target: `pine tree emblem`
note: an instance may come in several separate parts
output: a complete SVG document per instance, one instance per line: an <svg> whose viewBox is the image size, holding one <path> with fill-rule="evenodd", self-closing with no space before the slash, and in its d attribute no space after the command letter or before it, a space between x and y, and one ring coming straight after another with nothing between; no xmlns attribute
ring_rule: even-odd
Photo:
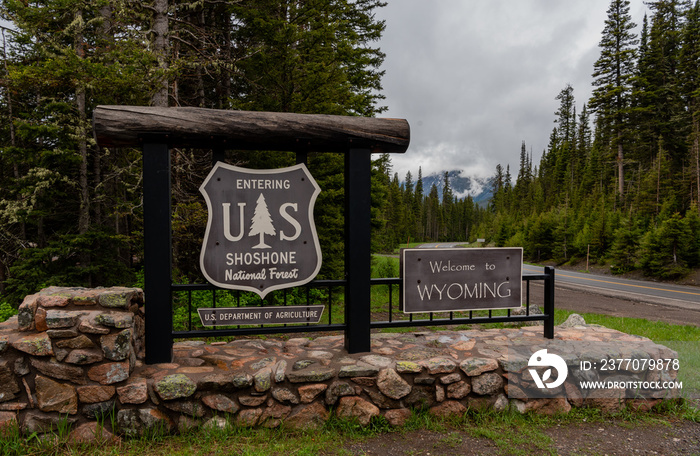
<svg viewBox="0 0 700 456"><path fill-rule="evenodd" d="M264 244L264 234L275 236L276 231L273 225L271 216L270 214L263 194L261 193L257 200L254 215L251 221L251 227L248 236L260 235L259 243L251 248L258 249L264 249L271 248L271 246Z"/></svg>

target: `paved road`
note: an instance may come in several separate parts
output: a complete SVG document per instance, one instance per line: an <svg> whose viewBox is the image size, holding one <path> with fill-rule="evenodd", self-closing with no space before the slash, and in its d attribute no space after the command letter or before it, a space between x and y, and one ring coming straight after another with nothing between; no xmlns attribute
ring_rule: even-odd
<svg viewBox="0 0 700 456"><path fill-rule="evenodd" d="M555 282L557 287L592 292L612 297L621 298L642 302L658 304L696 310L700 309L700 288L689 286L625 279L615 277L590 274L558 269L555 272ZM544 268L524 264L523 273L541 273Z"/></svg>
<svg viewBox="0 0 700 456"><path fill-rule="evenodd" d="M423 244L417 247L420 248L454 248L459 246L460 245L464 244L465 243L444 242L442 243L433 243Z"/></svg>

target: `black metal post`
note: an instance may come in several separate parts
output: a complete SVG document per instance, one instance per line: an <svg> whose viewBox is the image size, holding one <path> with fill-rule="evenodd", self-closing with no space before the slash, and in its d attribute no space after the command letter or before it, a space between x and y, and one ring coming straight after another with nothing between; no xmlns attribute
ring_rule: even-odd
<svg viewBox="0 0 700 456"><path fill-rule="evenodd" d="M347 283L345 301L345 347L349 353L369 352L371 348L370 327L370 288L371 270L370 229L371 217L370 213L371 163L371 153L369 149L350 149L345 158L345 269Z"/></svg>
<svg viewBox="0 0 700 456"><path fill-rule="evenodd" d="M549 266L544 268L544 272L547 277L544 282L544 313L546 316L544 322L544 337L550 339L554 339L554 304L555 282L555 271L553 267Z"/></svg>
<svg viewBox="0 0 700 456"><path fill-rule="evenodd" d="M146 302L145 335L145 355L147 364L171 362L173 354L172 318L171 269L172 261L170 152L166 142L145 142L143 146L144 226L144 289Z"/></svg>
<svg viewBox="0 0 700 456"><path fill-rule="evenodd" d="M224 148L219 147L217 148L212 149L212 168L217 162L222 161L220 162L225 162L226 155L225 150Z"/></svg>

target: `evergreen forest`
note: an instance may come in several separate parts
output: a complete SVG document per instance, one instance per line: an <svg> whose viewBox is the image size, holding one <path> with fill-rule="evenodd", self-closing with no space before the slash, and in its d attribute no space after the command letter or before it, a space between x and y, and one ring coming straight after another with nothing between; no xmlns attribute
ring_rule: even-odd
<svg viewBox="0 0 700 456"><path fill-rule="evenodd" d="M411 241L474 241L481 237L494 246L522 246L526 259L537 262L553 261L559 264L587 261L608 267L614 274L640 270L649 277L678 280L700 265L700 2L665 0L648 2L649 14L638 28L631 18L629 0L611 0L599 45L600 55L592 69L593 96L577 106L573 87L567 84L554 98L560 104L553 117L554 125L539 163L535 163L525 141L521 144L517 174L499 164L492 179L493 196L487 208L476 207L470 197L455 200L445 172L442 196L435 186L424 190L420 168L416 175L409 172L401 183L397 174L392 175L388 156L379 167L384 170L383 188L387 195L380 240L383 248Z"/></svg>
<svg viewBox="0 0 700 456"><path fill-rule="evenodd" d="M97 105L191 106L208 108L364 116L376 116L384 111L381 81L384 55L377 45L385 26L374 14L384 5L381 0L49 0L41 1L0 0L1 63L0 70L0 300L15 307L25 295L49 285L78 286L138 285L143 261L142 159L140 150L97 148L92 133L92 112ZM487 208L453 194L447 172L441 189L424 187L420 168L399 179L387 155L375 156L372 185L373 251L390 251L405 243L442 240L473 242L479 237L496 246L523 246L527 260L568 262L587 257L620 272L641 269L652 277L679 278L700 264L700 3L678 0L653 0L639 32L629 13L629 1L612 0L600 43L600 57L592 70L593 96L578 107L568 84L555 96L560 104L548 146L537 164L523 142L517 175L511 176L510 167L497 166L493 181L493 197ZM172 154L173 258L176 282L203 282L197 261L207 218L205 202L197 189L213 165L211 150L173 149ZM322 279L343 277L343 156L309 153L307 166L321 187L315 216L323 253ZM275 168L295 164L294 154L227 150L226 162L252 168Z"/></svg>

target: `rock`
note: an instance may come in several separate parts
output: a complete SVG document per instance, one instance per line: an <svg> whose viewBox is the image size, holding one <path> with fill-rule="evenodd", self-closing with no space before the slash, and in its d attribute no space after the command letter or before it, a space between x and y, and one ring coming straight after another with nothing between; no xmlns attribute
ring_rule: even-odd
<svg viewBox="0 0 700 456"><path fill-rule="evenodd" d="M162 405L171 410L190 417L195 417L202 418L205 414L205 410L199 401L186 400L188 401L172 401L166 402Z"/></svg>
<svg viewBox="0 0 700 456"><path fill-rule="evenodd" d="M67 329L48 329L46 332L48 336L52 339L61 339L74 338L78 336L79 334L77 330L72 328Z"/></svg>
<svg viewBox="0 0 700 456"><path fill-rule="evenodd" d="M586 324L585 320L580 314L572 313L563 323L559 325L559 328L572 328L576 326L585 326Z"/></svg>
<svg viewBox="0 0 700 456"><path fill-rule="evenodd" d="M235 375L229 374L217 374L219 373L205 376L197 381L197 389L204 391L233 391L239 388L249 387L253 385L253 377L249 374L239 374Z"/></svg>
<svg viewBox="0 0 700 456"><path fill-rule="evenodd" d="M466 381L460 381L455 383L449 384L446 389L447 398L454 399L462 399L468 395L471 390L471 386Z"/></svg>
<svg viewBox="0 0 700 456"><path fill-rule="evenodd" d="M432 406L436 401L432 388L428 386L415 386L412 390L410 394L403 399L406 406L415 409L426 409Z"/></svg>
<svg viewBox="0 0 700 456"><path fill-rule="evenodd" d="M10 412L2 411L0 414L0 438L6 435L10 435L14 434L13 430L18 428L17 414L14 412Z"/></svg>
<svg viewBox="0 0 700 456"><path fill-rule="evenodd" d="M126 329L118 333L101 336L100 342L104 356L108 359L115 361L120 361L128 358L132 351L131 338L132 340L132 333L130 329Z"/></svg>
<svg viewBox="0 0 700 456"><path fill-rule="evenodd" d="M155 383L154 388L162 400L171 400L189 397L196 391L197 385L190 378L183 374L171 374L173 375L168 375Z"/></svg>
<svg viewBox="0 0 700 456"><path fill-rule="evenodd" d="M115 411L115 400L113 399L107 401L84 405L81 411L82 415L89 419L103 419Z"/></svg>
<svg viewBox="0 0 700 456"><path fill-rule="evenodd" d="M228 426L228 422L225 417L215 416L210 419L206 421L202 427L206 430L218 429L219 430L225 430Z"/></svg>
<svg viewBox="0 0 700 456"><path fill-rule="evenodd" d="M155 408L141 408L137 409L120 409L117 415L117 426L120 431L130 437L138 437L147 433L158 432L168 433L173 428L174 424L167 415Z"/></svg>
<svg viewBox="0 0 700 456"><path fill-rule="evenodd" d="M37 411L31 410L26 413L22 427L25 434L31 434L36 433L38 434L56 431L60 428L64 428L67 426L71 426L77 422L78 418L65 415L59 415L55 413L48 414Z"/></svg>
<svg viewBox="0 0 700 456"><path fill-rule="evenodd" d="M287 379L292 383L316 383L325 381L335 377L336 373L335 369L328 367L319 367L317 368L309 368L298 371L292 371L287 374Z"/></svg>
<svg viewBox="0 0 700 456"><path fill-rule="evenodd" d="M340 378L367 377L371 377L375 376L379 373L379 369L376 366L366 365L353 365L341 366L338 376Z"/></svg>
<svg viewBox="0 0 700 456"><path fill-rule="evenodd" d="M37 296L37 301L41 307L65 307L69 304L71 300L66 288L60 287L48 287L50 288L45 288L39 292L39 296Z"/></svg>
<svg viewBox="0 0 700 456"><path fill-rule="evenodd" d="M355 395L355 388L346 382L342 382L336 381L329 386L325 393L325 401L327 405L334 405L340 397Z"/></svg>
<svg viewBox="0 0 700 456"><path fill-rule="evenodd" d="M529 358L514 354L510 354L505 358L499 358L498 361L499 365L504 372L508 372L519 373L523 371L527 367L529 362Z"/></svg>
<svg viewBox="0 0 700 456"><path fill-rule="evenodd" d="M140 289L132 288L119 288L115 287L113 288L107 289L101 292L98 299L98 303L103 307L128 309L133 301L143 301L143 293Z"/></svg>
<svg viewBox="0 0 700 456"><path fill-rule="evenodd" d="M92 380L100 383L106 385L117 383L128 379L130 371L129 362L125 361L126 362L120 362L106 363L91 367L88 371L88 377Z"/></svg>
<svg viewBox="0 0 700 456"><path fill-rule="evenodd" d="M222 412L233 414L237 413L241 409L234 400L222 394L211 394L206 396L202 397L202 402L207 406L212 409Z"/></svg>
<svg viewBox="0 0 700 456"><path fill-rule="evenodd" d="M44 375L58 379L67 380L77 384L86 384L84 369L80 367L67 365L59 362L54 358L48 361L39 360L35 358L31 358L29 363Z"/></svg>
<svg viewBox="0 0 700 456"><path fill-rule="evenodd" d="M68 435L68 443L74 445L114 445L120 443L121 439L107 430L97 422L88 422L78 427Z"/></svg>
<svg viewBox="0 0 700 456"><path fill-rule="evenodd" d="M388 423L393 426L398 427L405 425L407 421L411 418L412 412L408 409L391 409L384 412L384 416Z"/></svg>
<svg viewBox="0 0 700 456"><path fill-rule="evenodd" d="M25 376L31 372L26 357L20 357L15 360L14 367L14 373L19 376Z"/></svg>
<svg viewBox="0 0 700 456"><path fill-rule="evenodd" d="M106 312L104 313L100 313L95 316L95 323L105 326L121 329L131 328L134 323L134 317L132 313L128 312Z"/></svg>
<svg viewBox="0 0 700 456"><path fill-rule="evenodd" d="M69 352L67 356L63 360L63 362L71 364L80 365L84 365L93 364L101 361L105 358L102 353L96 349L77 349Z"/></svg>
<svg viewBox="0 0 700 456"><path fill-rule="evenodd" d="M29 331L35 329L35 315L38 304L36 294L25 297L22 303L19 307L17 317L19 331Z"/></svg>
<svg viewBox="0 0 700 456"><path fill-rule="evenodd" d="M436 379L434 377L428 376L420 376L414 378L414 384L419 385L431 385L435 384Z"/></svg>
<svg viewBox="0 0 700 456"><path fill-rule="evenodd" d="M108 385L90 385L86 386L81 386L77 388L77 392L80 402L89 404L107 401L115 395L115 387Z"/></svg>
<svg viewBox="0 0 700 456"><path fill-rule="evenodd" d="M106 327L100 325L96 322L92 322L87 318L82 318L78 326L78 330L83 333L90 334L95 334L104 335L110 333L110 329Z"/></svg>
<svg viewBox="0 0 700 456"><path fill-rule="evenodd" d="M84 335L80 335L69 339L60 340L54 343L57 348L78 349L83 349L94 348L95 346L91 339Z"/></svg>
<svg viewBox="0 0 700 456"><path fill-rule="evenodd" d="M454 383L455 383L461 380L461 375L458 373L454 373L441 377L440 379L440 383L444 385L448 385Z"/></svg>
<svg viewBox="0 0 700 456"><path fill-rule="evenodd" d="M287 403L295 405L300 403L299 399L292 391L287 388L274 388L272 391L272 397L276 400L281 403Z"/></svg>
<svg viewBox="0 0 700 456"><path fill-rule="evenodd" d="M73 415L77 414L78 399L75 388L73 386L57 382L46 377L41 376L37 376L35 380L35 386L38 408L44 412L59 412L59 414L68 414Z"/></svg>
<svg viewBox="0 0 700 456"><path fill-rule="evenodd" d="M382 393L388 397L397 400L407 396L411 391L411 386L393 369L384 369L380 371L377 381L377 386Z"/></svg>
<svg viewBox="0 0 700 456"><path fill-rule="evenodd" d="M284 426L292 429L305 430L321 429L329 417L329 413L323 405L317 402L305 406L301 406L294 409L284 422Z"/></svg>
<svg viewBox="0 0 700 456"><path fill-rule="evenodd" d="M336 416L341 419L356 419L363 426L368 424L372 418L380 414L379 408L367 401L357 396L351 396L347 397L342 397L339 402L336 411Z"/></svg>
<svg viewBox="0 0 700 456"><path fill-rule="evenodd" d="M565 398L546 398L542 399L531 399L525 402L515 399L511 401L511 402L520 413L526 413L532 411L538 414L553 415L564 413L568 413L571 409L571 406Z"/></svg>
<svg viewBox="0 0 700 456"><path fill-rule="evenodd" d="M231 384L236 388L244 388L252 386L254 382L253 378L250 374L246 373L238 374L233 376L231 380Z"/></svg>
<svg viewBox="0 0 700 456"><path fill-rule="evenodd" d="M123 404L143 404L148 398L147 380L143 379L131 380L128 384L127 384L116 389L119 397L119 401Z"/></svg>
<svg viewBox="0 0 700 456"><path fill-rule="evenodd" d="M324 384L311 384L298 387L298 392L300 396L301 403L311 403L321 394L329 387Z"/></svg>
<svg viewBox="0 0 700 456"><path fill-rule="evenodd" d="M253 377L255 390L260 393L268 391L271 387L272 381L272 369L269 367L265 367L257 372Z"/></svg>
<svg viewBox="0 0 700 456"><path fill-rule="evenodd" d="M281 383L285 381L286 375L287 364L288 364L286 360L281 360L276 365L273 370L273 378L276 383Z"/></svg>
<svg viewBox="0 0 700 456"><path fill-rule="evenodd" d="M376 386L376 381L378 380L374 377L355 377L350 380L352 380L354 384L355 383L361 386L370 387Z"/></svg>
<svg viewBox="0 0 700 456"><path fill-rule="evenodd" d="M46 310L42 307L38 307L35 312L34 318L35 330L39 332L47 331L49 329L46 323L46 314L47 316Z"/></svg>
<svg viewBox="0 0 700 456"><path fill-rule="evenodd" d="M476 394L483 395L495 395L503 389L504 381L502 375L495 373L485 373L472 379L472 389Z"/></svg>
<svg viewBox="0 0 700 456"><path fill-rule="evenodd" d="M502 412L507 410L509 405L508 399L505 395L501 394L499 394L496 401L493 405L493 409L497 412Z"/></svg>
<svg viewBox="0 0 700 456"><path fill-rule="evenodd" d="M480 375L485 372L496 370L498 367L498 363L495 359L485 358L468 358L460 363L460 368L466 375L471 377Z"/></svg>
<svg viewBox="0 0 700 456"><path fill-rule="evenodd" d="M241 404L247 407L258 407L266 401L268 396L264 395L265 396L239 396L238 399Z"/></svg>
<svg viewBox="0 0 700 456"><path fill-rule="evenodd" d="M396 364L396 371L400 374L404 373L408 374L419 373L424 369L418 364L414 362L410 361L398 361Z"/></svg>
<svg viewBox="0 0 700 456"><path fill-rule="evenodd" d="M316 363L316 361L310 360L297 360L292 367L293 370L300 370L304 369L309 366Z"/></svg>
<svg viewBox="0 0 700 456"><path fill-rule="evenodd" d="M279 427L283 420L288 416L289 416L292 410L291 407L276 403L266 408L263 412L259 420L259 425L269 428L274 428Z"/></svg>
<svg viewBox="0 0 700 456"><path fill-rule="evenodd" d="M50 339L46 332L41 332L41 333L29 335L21 338L11 343L14 348L18 350L33 356L52 356L54 355Z"/></svg>
<svg viewBox="0 0 700 456"><path fill-rule="evenodd" d="M74 305L83 306L93 306L97 305L101 289L95 289L77 288L70 291L71 301Z"/></svg>
<svg viewBox="0 0 700 456"><path fill-rule="evenodd" d="M394 364L394 360L390 358L376 355L366 355L361 358L362 361L367 364L381 368L386 368L391 366Z"/></svg>
<svg viewBox="0 0 700 456"><path fill-rule="evenodd" d="M390 398L382 394L382 393L371 388L365 388L364 391L370 398L372 403L381 409L393 409L402 407L401 401Z"/></svg>
<svg viewBox="0 0 700 456"><path fill-rule="evenodd" d="M446 398L445 391L444 387L440 385L436 385L435 388L435 398L437 402L443 402Z"/></svg>
<svg viewBox="0 0 700 456"><path fill-rule="evenodd" d="M430 414L439 418L447 418L459 416L463 416L467 411L466 407L459 402L455 401L446 401L430 408L429 411Z"/></svg>
<svg viewBox="0 0 700 456"><path fill-rule="evenodd" d="M447 373L451 373L456 369L457 365L454 360L447 358L432 358L427 361L427 370L431 375Z"/></svg>
<svg viewBox="0 0 700 456"><path fill-rule="evenodd" d="M52 310L47 310L46 319L46 324L49 329L56 329L71 328L77 324L79 315L76 312L59 310Z"/></svg>
<svg viewBox="0 0 700 456"><path fill-rule="evenodd" d="M20 388L15 378L13 370L10 368L8 360L0 360L0 402L5 402L16 398L18 393L20 392Z"/></svg>
<svg viewBox="0 0 700 456"><path fill-rule="evenodd" d="M248 409L240 411L236 417L235 424L241 427L254 427L258 422L263 413L262 409L256 408L258 409Z"/></svg>

